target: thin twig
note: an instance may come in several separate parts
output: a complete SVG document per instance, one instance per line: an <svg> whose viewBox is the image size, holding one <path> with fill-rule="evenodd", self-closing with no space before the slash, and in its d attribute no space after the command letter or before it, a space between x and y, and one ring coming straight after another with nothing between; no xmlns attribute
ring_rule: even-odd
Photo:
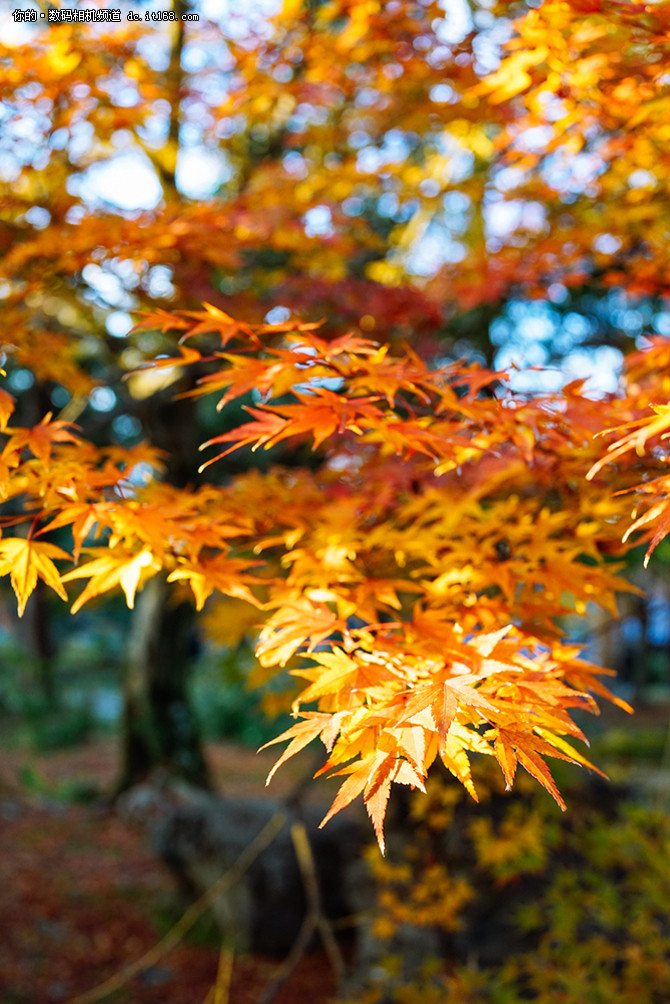
<svg viewBox="0 0 670 1004"><path fill-rule="evenodd" d="M322 908L318 878L315 862L307 831L303 822L299 821L292 824L291 829L291 834L307 897L308 908L312 914L334 974L337 985L341 984L345 971L345 965L330 923Z"/></svg>
<svg viewBox="0 0 670 1004"><path fill-rule="evenodd" d="M203 1004L229 1004L230 989L232 980L233 962L233 950L224 943L221 947L218 967L216 981L215 985L210 989Z"/></svg>
<svg viewBox="0 0 670 1004"><path fill-rule="evenodd" d="M318 932L334 973L336 984L341 985L345 970L344 963L331 924L322 909L319 885L314 858L305 826L300 820L291 825L291 835L307 900L307 912L297 936L289 953L258 1000L256 1004L272 1004L279 990L291 975L305 954L313 934Z"/></svg>
<svg viewBox="0 0 670 1004"><path fill-rule="evenodd" d="M93 989L70 1000L69 1004L95 1004L123 986L140 973L151 967L177 944L205 911L222 895L239 881L254 861L273 841L286 822L286 815L278 812L274 814L265 826L240 855L234 864L193 904L187 909L180 919L160 941L138 959L124 967L111 977Z"/></svg>

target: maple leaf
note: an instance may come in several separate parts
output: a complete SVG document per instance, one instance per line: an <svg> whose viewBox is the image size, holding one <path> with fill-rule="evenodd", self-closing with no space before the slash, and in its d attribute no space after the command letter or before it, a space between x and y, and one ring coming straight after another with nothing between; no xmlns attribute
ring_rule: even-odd
<svg viewBox="0 0 670 1004"><path fill-rule="evenodd" d="M321 829L335 814L343 809L357 797L363 793L368 812L372 820L380 849L384 853L383 821L390 792L391 776L397 765L395 757L382 751L377 751L329 776L335 776L345 774L349 775L340 788L330 808L320 823Z"/></svg>
<svg viewBox="0 0 670 1004"><path fill-rule="evenodd" d="M132 379L134 375L148 371L192 365L203 360L203 357L199 351L184 345L178 346L179 356L170 356L160 357L145 361L141 365L138 369L124 374L124 379Z"/></svg>
<svg viewBox="0 0 670 1004"><path fill-rule="evenodd" d="M644 559L644 568L648 566L651 555L660 542L670 533L670 501L664 500L651 507L645 514L634 521L624 534L623 539L624 543L636 530L641 530L654 522L653 532Z"/></svg>
<svg viewBox="0 0 670 1004"><path fill-rule="evenodd" d="M156 330L164 332L175 330L182 331L181 342L201 334L216 333L220 335L222 347L235 337L242 336L244 340L258 346L259 342L253 325L237 320L218 307L209 303L204 303L204 311L178 311L173 313L160 309L147 312L139 312L141 319L132 330ZM262 326L257 330L272 330L272 326ZM287 330L283 326L278 326L278 330Z"/></svg>
<svg viewBox="0 0 670 1004"><path fill-rule="evenodd" d="M52 559L69 560L70 556L63 550L51 544L22 538L5 538L0 541L0 575L10 574L12 587L18 599L18 615L22 616L27 601L35 587L38 577L42 580L63 599L67 601L67 595L62 584L62 578Z"/></svg>
<svg viewBox="0 0 670 1004"><path fill-rule="evenodd" d="M220 555L213 558L195 563L181 559L177 568L170 572L167 579L169 582L185 580L189 582L196 600L196 609L201 611L206 600L215 590L229 596L243 600L256 607L262 606L248 587L251 582L262 583L262 579L254 578L246 574L248 569L262 564L262 562L229 557L225 555Z"/></svg>
<svg viewBox="0 0 670 1004"><path fill-rule="evenodd" d="M652 405L652 409L657 417L649 416L613 429L603 431L600 435L604 435L626 428L631 428L635 430L617 440L608 447L606 455L596 462L587 473L587 480L591 480L605 465L633 450L640 456L644 454L646 443L652 437L658 436L662 439L666 437L670 428L670 404L668 405Z"/></svg>
<svg viewBox="0 0 670 1004"><path fill-rule="evenodd" d="M271 769L266 780L267 787L278 768L291 757L303 749L326 729L331 723L332 715L313 712L311 713L303 713L303 720L292 726L280 735L271 740L259 749L263 750L272 745L290 739L289 744Z"/></svg>
<svg viewBox="0 0 670 1004"><path fill-rule="evenodd" d="M447 734L443 749L440 755L445 767L455 776L477 803L479 799L473 782L468 752L475 752L487 755L492 755L491 748L482 736L471 728L467 728L452 721Z"/></svg>
<svg viewBox="0 0 670 1004"><path fill-rule="evenodd" d="M534 732L568 757L571 761L575 762L607 779L607 775L601 770L586 758L561 736L551 732L547 729L535 726Z"/></svg>
<svg viewBox="0 0 670 1004"><path fill-rule="evenodd" d="M362 793L365 806L373 825L381 853L385 854L384 821L393 781L403 783L425 791L422 777L405 761L400 760L396 754L378 749L372 753L358 761L330 774L330 777L345 774L349 775L340 788L328 812L319 824L321 829L337 813ZM329 769L327 764L323 770Z"/></svg>
<svg viewBox="0 0 670 1004"><path fill-rule="evenodd" d="M317 668L294 670L292 674L315 680L312 684L301 693L294 703L294 711L302 704L310 702L329 694L336 694L349 706L359 691L362 696L368 688L380 687L387 681L396 680L398 675L388 668L373 662L358 661L345 653L342 649L336 647L330 652L315 652L309 658L318 664Z"/></svg>
<svg viewBox="0 0 670 1004"><path fill-rule="evenodd" d="M458 711L461 706L478 710L484 718L492 714L496 716L501 712L472 684L481 682L481 677L473 675L464 675L460 677L449 677L438 682L418 685L403 707L401 721L417 724L434 729L438 734L440 753L444 750L451 725Z"/></svg>
<svg viewBox="0 0 670 1004"><path fill-rule="evenodd" d="M188 392L188 396L198 396L215 392L228 387L226 392L217 403L217 410L220 410L228 403L254 389L263 395L272 390L273 396L280 397L296 384L304 380L304 376L293 363L277 362L271 365L264 359L249 358L232 354L218 353L217 357L225 359L232 364L230 369L206 375L198 380L198 387Z"/></svg>
<svg viewBox="0 0 670 1004"><path fill-rule="evenodd" d="M258 339L252 327L247 323L236 320L218 307L208 303L204 303L204 311L184 311L183 315L198 323L189 327L188 333L182 336L182 340L203 333L217 332L221 338L221 344L224 346L236 336L242 335L253 344L258 345Z"/></svg>
<svg viewBox="0 0 670 1004"><path fill-rule="evenodd" d="M58 443L68 443L77 444L81 443L81 438L71 430L75 427L68 423L60 420L52 421L52 413L48 413L37 425L31 428L22 428L12 429L7 427L5 431L12 434L4 448L5 453L13 452L19 454L26 446L40 461L48 471L54 446Z"/></svg>
<svg viewBox="0 0 670 1004"><path fill-rule="evenodd" d="M517 761L548 790L561 809L565 811L566 807L548 767L540 754L548 755L568 761L589 764L577 755L567 743L560 741L560 737L546 737L535 735L530 731L520 732L498 727L491 733L485 733L485 739L493 738L495 756L501 765L508 789L512 786Z"/></svg>
<svg viewBox="0 0 670 1004"><path fill-rule="evenodd" d="M40 535L65 526L70 526L74 541L73 557L74 561L78 561L84 541L91 531L97 527L100 533L104 513L110 509L110 503L106 502L98 503L92 503L75 501L66 506L39 531ZM63 492L62 486L59 490Z"/></svg>
<svg viewBox="0 0 670 1004"><path fill-rule="evenodd" d="M76 613L85 603L96 596L120 586L125 594L128 607L133 609L136 590L141 583L161 570L162 565L147 547L137 553L119 545L108 548L89 548L84 550L87 555L98 555L93 560L68 572L61 577L61 581L68 582L87 577L90 581L72 606L72 613Z"/></svg>
<svg viewBox="0 0 670 1004"><path fill-rule="evenodd" d="M8 392L1 388L0 389L0 431L4 431L6 429L8 421L15 409L15 399Z"/></svg>
<svg viewBox="0 0 670 1004"><path fill-rule="evenodd" d="M325 388L313 387L308 394L294 392L300 403L282 406L244 407L254 420L219 436L212 438L202 445L201 449L224 442L234 442L233 446L200 467L201 471L214 462L244 445L252 445L253 451L262 446L267 450L285 439L309 434L313 436L313 448L317 449L330 437L337 433L341 434L348 430L360 435L363 430L361 425L373 425L383 420L383 413L372 404L379 398L345 398Z"/></svg>
<svg viewBox="0 0 670 1004"><path fill-rule="evenodd" d="M256 649L256 655L262 665L284 665L303 645L308 653L316 646L345 626L341 619L324 604L315 605L307 599L287 599L281 605L279 611L268 619L260 634Z"/></svg>
<svg viewBox="0 0 670 1004"><path fill-rule="evenodd" d="M173 330L188 330L191 326L188 320L184 317L174 313L169 312L159 308L155 310L146 312L138 311L137 314L141 319L134 324L133 331L141 330L160 331L164 333Z"/></svg>
<svg viewBox="0 0 670 1004"><path fill-rule="evenodd" d="M245 406L245 410L252 416L253 421L243 424L235 429L207 441L200 446L201 450L220 443L231 442L235 444L199 466L199 473L203 472L207 467L245 445L251 445L254 450L263 444L267 447L287 436L293 435L291 431L286 432L286 436L282 435L290 424L287 420L276 414Z"/></svg>

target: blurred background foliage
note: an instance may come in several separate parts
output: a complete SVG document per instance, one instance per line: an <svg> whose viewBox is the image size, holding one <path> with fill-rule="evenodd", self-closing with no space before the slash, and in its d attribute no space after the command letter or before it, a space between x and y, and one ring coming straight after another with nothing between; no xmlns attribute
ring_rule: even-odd
<svg viewBox="0 0 670 1004"><path fill-rule="evenodd" d="M381 889L371 934L382 957L369 984L348 999L346 1004L412 1004L419 1001L508 1004L529 1000L592 1004L635 999L647 1004L663 1001L670 992L670 917L667 856L670 845L667 780L659 798L646 799L629 787L583 783L569 792L571 812L562 818L546 795L522 778L516 798L505 798L497 775L481 762L475 770L476 784L487 813L483 814L445 779L430 778L427 798L410 798L411 835L399 840L385 861L371 850L368 861Z"/></svg>

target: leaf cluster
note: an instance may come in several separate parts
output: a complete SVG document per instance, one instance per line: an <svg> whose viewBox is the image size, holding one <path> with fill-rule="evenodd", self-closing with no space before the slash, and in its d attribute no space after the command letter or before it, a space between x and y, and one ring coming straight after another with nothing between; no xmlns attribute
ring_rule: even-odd
<svg viewBox="0 0 670 1004"><path fill-rule="evenodd" d="M258 609L257 659L271 673L286 667L306 684L293 703L297 723L276 740L290 741L276 767L319 736L329 754L323 769L345 777L326 820L361 794L383 847L383 818L393 782L423 789L429 767L438 759L477 798L468 758L473 751L496 758L510 787L520 764L563 804L545 759L548 755L592 767L572 744L585 736L570 716L572 709L596 710L591 693L613 697L598 679L600 670L580 659L578 649L564 642L557 617L596 602L614 611L616 590L630 588L607 558L619 550L627 505L623 498L604 498L596 464L590 482L584 479L598 452L591 436L595 405L573 385L562 394L530 401L505 392L501 375L462 363L430 368L409 350L401 353L354 335L325 340L306 324L248 325L209 305L204 311L148 315L140 324L180 332L179 354L146 365L162 368L209 364L192 394L215 393L223 405L254 387L263 403L248 409L250 420L205 444L268 449L283 439L308 439L321 458L318 468L244 474L225 486L180 490L154 479L140 486L132 472L157 460L148 449L100 451L82 441L74 430L48 419L30 431L10 427L12 400L5 396L5 498L19 498L34 520L27 538L4 537L0 545L22 609L39 575L63 597L66 583L88 580L72 609L119 586L131 607L137 588L158 572L190 586L199 610L214 591L248 602ZM54 562L69 556L39 539L43 533L70 528L75 567L59 575ZM194 343L215 336L221 348L203 355ZM612 398L611 414L621 414L621 401Z"/></svg>

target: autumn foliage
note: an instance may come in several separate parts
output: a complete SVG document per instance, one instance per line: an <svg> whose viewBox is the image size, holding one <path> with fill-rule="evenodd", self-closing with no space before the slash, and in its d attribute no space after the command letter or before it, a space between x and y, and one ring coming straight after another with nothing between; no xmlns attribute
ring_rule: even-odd
<svg viewBox="0 0 670 1004"><path fill-rule="evenodd" d="M19 497L32 527L27 537L4 536L0 548L22 610L38 576L64 597L66 583L87 580L72 609L120 585L131 607L138 587L160 571L191 586L198 609L214 591L255 604L261 624L256 656L267 671L285 667L308 684L292 702L298 722L279 738L291 741L276 766L320 736L329 754L324 768L346 777L328 817L362 794L381 840L385 808L393 782L420 788L437 756L476 798L468 759L472 751L496 757L509 786L520 763L562 802L544 758L549 755L591 766L571 743L584 737L569 715L571 708L595 709L590 692L608 696L594 668L563 640L556 618L595 601L613 608L615 590L629 588L606 557L618 551L628 506L598 478L601 447L593 439L594 404L572 386L561 395L530 401L500 391L501 377L475 366L456 364L431 369L410 352L395 356L385 347L350 335L324 342L311 325L251 326L210 307L202 312L144 317L139 324L179 330L181 349L170 365L211 365L192 393L216 393L223 404L255 385L265 402L248 409L249 420L203 445L221 454L246 446L269 448L285 438L306 439L321 455L317 471L278 468L242 475L226 486L179 490L158 481L133 486L133 466L156 458L146 451L96 450L62 423L46 419L33 429L13 428L9 399L5 409L5 498ZM73 534L75 567L60 574L54 562L70 557L42 536L67 525ZM219 347L204 356L195 344L213 334ZM622 456L631 436L609 454ZM625 406L615 398L612 413Z"/></svg>
<svg viewBox="0 0 670 1004"><path fill-rule="evenodd" d="M114 364L131 377L186 375L186 397L215 396L218 409L254 394L244 418L204 442L203 473L236 451L282 448L282 464L236 474L223 482L176 487L160 477L166 458L151 445L99 447L72 423L48 414L31 428L14 425L14 398L1 391L0 489L8 507L0 543L0 574L10 575L21 613L39 577L64 600L74 588L72 609L120 588L132 608L137 591L154 575L189 587L198 610L216 593L256 608L258 680L283 672L301 681L279 765L319 737L328 754L323 769L344 779L326 819L361 795L383 848L383 819L393 782L424 790L428 770L437 759L477 798L469 764L472 752L496 758L509 788L520 764L563 804L545 758L555 757L595 769L574 744L585 738L570 712L596 709L593 694L621 703L565 636L561 619L596 604L616 614L615 592L629 589L617 559L642 538L654 547L670 530L664 441L670 430L664 338L628 359L624 392L592 400L578 381L555 393L522 395L507 388L507 375L412 344L422 304L443 324L437 301L447 299L451 313L517 290L538 297L550 282L573 286L592 278L613 285L634 268L634 290L663 293L663 180L649 181L649 151L668 139L661 62L645 63L639 46L663 46L670 7L603 3L500 4L514 18L498 69L477 71L473 33L448 47L440 36L444 10L432 3L285 3L271 36L227 49L234 81L204 131L228 136L236 171L227 200L179 202L173 148L144 146L162 181L164 198L156 210L124 215L86 211L74 193L51 184L34 165L5 199L6 355L84 398L97 380L76 361L79 348L62 322L43 332L47 286L58 279L74 328L85 327L82 277L92 265L110 275L134 274L137 346ZM41 95L54 109L42 125L50 137L85 121L96 136L97 157L123 128L140 137L159 83L134 28L84 47L75 30L61 25L35 40L28 87L2 54L3 80L26 115ZM443 212L445 190L460 193L470 235L460 264L447 263L418 291L401 286L411 245ZM506 171L499 199L543 210L523 213L500 246L488 239L480 211L488 188ZM601 208L622 197L625 209L595 246L593 195L565 158L597 156ZM188 303L216 269L229 275L232 306ZM168 264L184 310L152 303L151 269ZM303 284L296 319L260 322L270 294L289 302ZM140 98L128 109L111 101L121 74L132 80ZM382 198L396 207L383 240L378 215L360 209ZM304 218L313 208L328 209L326 233L309 235ZM25 206L41 199L49 205L49 225L30 225ZM348 306L324 325L313 321L327 296ZM403 158L389 152L390 130L406 137ZM357 155L360 132L378 159ZM140 350L147 332L155 336L158 351ZM348 274L344 262L355 258L362 274ZM465 158L472 170L446 171Z"/></svg>

